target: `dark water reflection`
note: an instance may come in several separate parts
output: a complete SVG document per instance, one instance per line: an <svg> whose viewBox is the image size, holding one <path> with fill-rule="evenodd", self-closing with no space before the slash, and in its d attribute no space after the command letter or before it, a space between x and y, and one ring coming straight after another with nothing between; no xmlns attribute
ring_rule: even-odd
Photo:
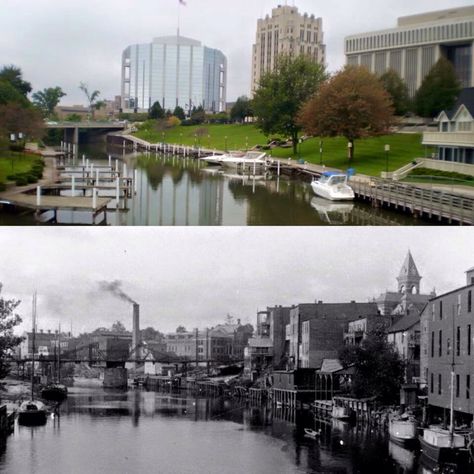
<svg viewBox="0 0 474 474"><path fill-rule="evenodd" d="M15 426L15 431L0 448L0 471L16 473L120 473L143 472L178 473L336 473L344 474L361 473L407 474L431 471L418 468L416 457L410 452L389 444L382 433L333 421L315 420L310 413L299 415L279 409L274 410L270 407L250 406L237 400L202 398L183 393L169 394L142 391L106 392L100 388L75 388L60 409L60 416L48 419L46 426L36 428ZM304 435L304 426L321 430L321 440L317 441Z"/></svg>
<svg viewBox="0 0 474 474"><path fill-rule="evenodd" d="M113 198L107 216L107 222L112 225L145 226L220 226L225 225L276 226L374 225L425 225L427 223L396 212L373 208L367 203L334 203L315 197L308 183L272 175L255 178L225 173L196 160L153 154L123 154L122 149L113 148L82 146L79 152L79 157L85 154L97 165L108 165L107 154L120 159L127 164L130 178L135 175L133 170L137 169L137 193L127 201L120 200L120 206L128 208L126 212L116 211L115 191L100 193ZM66 224L87 224L91 220L89 215L64 211L59 213L59 221ZM20 217L17 221L0 210L0 225L16 224L21 225L34 223L32 217ZM80 164L82 159L78 158L75 163Z"/></svg>

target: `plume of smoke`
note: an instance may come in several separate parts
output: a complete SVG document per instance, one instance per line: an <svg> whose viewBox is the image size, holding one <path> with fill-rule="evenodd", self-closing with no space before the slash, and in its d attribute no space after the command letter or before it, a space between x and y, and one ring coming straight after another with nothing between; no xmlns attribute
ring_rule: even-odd
<svg viewBox="0 0 474 474"><path fill-rule="evenodd" d="M137 303L121 289L122 282L119 280L115 280L110 282L104 281L99 282L100 289L110 293L124 301L134 304Z"/></svg>

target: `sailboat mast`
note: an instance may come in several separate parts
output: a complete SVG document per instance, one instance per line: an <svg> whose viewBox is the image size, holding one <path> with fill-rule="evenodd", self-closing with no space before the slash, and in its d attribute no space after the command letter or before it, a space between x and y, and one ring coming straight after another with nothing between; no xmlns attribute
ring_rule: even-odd
<svg viewBox="0 0 474 474"><path fill-rule="evenodd" d="M34 379L35 357L35 343L36 321L36 299L37 297L36 292L33 294L32 309L32 358L31 381L31 399L35 398L34 397Z"/></svg>
<svg viewBox="0 0 474 474"><path fill-rule="evenodd" d="M57 357L57 362L58 366L57 371L57 382L60 383L60 353L61 349L60 342L61 329L61 325L59 324L58 336L57 343L58 354Z"/></svg>

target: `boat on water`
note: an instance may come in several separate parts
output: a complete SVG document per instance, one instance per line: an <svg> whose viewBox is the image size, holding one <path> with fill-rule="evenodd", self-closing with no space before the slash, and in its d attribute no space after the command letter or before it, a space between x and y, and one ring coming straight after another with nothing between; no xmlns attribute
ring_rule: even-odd
<svg viewBox="0 0 474 474"><path fill-rule="evenodd" d="M51 383L41 388L41 397L46 400L51 401L62 401L67 398L68 392L67 388L65 385L58 383Z"/></svg>
<svg viewBox="0 0 474 474"><path fill-rule="evenodd" d="M311 186L313 191L316 195L332 201L347 201L354 200L355 196L354 192L348 184L348 175L338 172L324 172L319 179L312 181Z"/></svg>
<svg viewBox="0 0 474 474"><path fill-rule="evenodd" d="M57 335L57 341L56 347L58 348L56 361L57 365L56 374L55 376L56 380L46 385L42 388L40 393L42 398L49 401L62 401L67 398L68 392L67 387L63 384L60 383L61 379L61 369L60 371L61 364L61 360L60 347L61 349L60 339L61 330L60 326Z"/></svg>
<svg viewBox="0 0 474 474"><path fill-rule="evenodd" d="M436 465L447 464L463 465L469 462L469 451L466 445L466 440L464 435L452 432L450 430L435 426L431 426L423 430L423 435L418 436L423 456Z"/></svg>
<svg viewBox="0 0 474 474"><path fill-rule="evenodd" d="M30 426L42 425L46 423L48 413L46 407L42 401L32 399L27 401L22 402L18 410L18 420L19 424Z"/></svg>
<svg viewBox="0 0 474 474"><path fill-rule="evenodd" d="M267 164L266 153L251 151L247 152L231 152L227 154L210 156L202 159L209 164L214 165L219 165L225 168L248 172L255 172L254 174L263 170Z"/></svg>
<svg viewBox="0 0 474 474"><path fill-rule="evenodd" d="M415 448L418 444L417 429L417 425L416 421L414 417L405 417L394 417L389 420L389 436L391 441L403 447L408 448Z"/></svg>
<svg viewBox="0 0 474 474"><path fill-rule="evenodd" d="M35 345L36 323L36 302L37 296L35 292L33 296L32 321L32 355L31 378L31 391L30 400L24 401L20 404L18 411L18 423L24 425L41 425L46 423L48 413L46 407L42 401L35 399L34 387L35 383Z"/></svg>
<svg viewBox="0 0 474 474"><path fill-rule="evenodd" d="M322 430L316 431L315 430L308 428L304 428L305 435L307 436L315 439L320 437L321 431Z"/></svg>

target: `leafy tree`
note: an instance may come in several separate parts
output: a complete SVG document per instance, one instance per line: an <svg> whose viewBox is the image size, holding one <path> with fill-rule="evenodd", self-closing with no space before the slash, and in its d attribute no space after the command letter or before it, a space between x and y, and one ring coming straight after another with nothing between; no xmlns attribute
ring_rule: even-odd
<svg viewBox="0 0 474 474"><path fill-rule="evenodd" d="M306 132L318 136L344 136L351 145L349 149L349 162L354 157L354 141L359 138L374 136L387 133L394 119L390 96L384 89L378 78L364 67L354 66L347 66L337 73L322 85L312 99L305 105L300 116L300 121Z"/></svg>
<svg viewBox="0 0 474 474"><path fill-rule="evenodd" d="M408 90L406 83L403 80L393 69L390 69L380 77L380 81L382 82L384 89L388 92L391 97L394 109L396 115L405 115L409 110L409 106L410 102Z"/></svg>
<svg viewBox="0 0 474 474"><path fill-rule="evenodd" d="M193 108L190 119L193 125L198 125L204 123L206 116L204 109L201 105L197 108L193 107Z"/></svg>
<svg viewBox="0 0 474 474"><path fill-rule="evenodd" d="M25 107L29 105L29 101L9 82L5 80L0 80L0 104L15 103L21 104Z"/></svg>
<svg viewBox="0 0 474 474"><path fill-rule="evenodd" d="M148 115L149 119L161 119L165 117L165 112L158 101L156 101L152 106L149 111Z"/></svg>
<svg viewBox="0 0 474 474"><path fill-rule="evenodd" d="M245 118L253 115L252 107L251 102L246 96L240 96L232 108L230 113L230 117L232 121L244 122Z"/></svg>
<svg viewBox="0 0 474 474"><path fill-rule="evenodd" d="M105 101L99 101L100 92L97 90L90 92L86 83L81 82L79 86L80 90L82 90L86 96L88 101L89 111L91 116L93 120L95 116L95 111L105 106Z"/></svg>
<svg viewBox="0 0 474 474"><path fill-rule="evenodd" d="M141 338L146 341L159 341L163 340L164 336L161 332L157 330L152 327L148 327L145 329L140 331L141 333Z"/></svg>
<svg viewBox="0 0 474 474"><path fill-rule="evenodd" d="M379 402L389 404L398 402L400 386L403 381L404 365L398 354L392 345L387 342L386 338L386 334L383 328L377 328L367 336L360 346L346 346L339 351L339 358L342 364L346 368L353 365L355 369L355 374L352 381L352 395L358 398L376 397Z"/></svg>
<svg viewBox="0 0 474 474"><path fill-rule="evenodd" d="M415 97L415 106L417 114L423 117L434 117L444 110L448 110L454 106L458 95L461 89L461 85L456 76L454 67L447 59L442 57L438 61L424 79Z"/></svg>
<svg viewBox="0 0 474 474"><path fill-rule="evenodd" d="M23 80L22 75L21 69L13 65L5 66L0 70L0 81L4 80L12 85L19 93L25 97L31 92L32 88L31 84Z"/></svg>
<svg viewBox="0 0 474 474"><path fill-rule="evenodd" d="M111 332L124 333L128 332L122 322L117 320L116 323L115 321L111 327Z"/></svg>
<svg viewBox="0 0 474 474"><path fill-rule="evenodd" d="M16 326L20 324L22 320L19 315L15 313L15 310L20 303L20 301L14 300L6 300L0 296L0 379L6 378L10 371L10 364L8 360L8 357L12 352L21 342L22 338L14 335L13 331ZM0 293L2 288L0 283Z"/></svg>
<svg viewBox="0 0 474 474"><path fill-rule="evenodd" d="M59 104L60 99L66 95L60 87L55 87L53 88L45 88L44 90L36 92L32 96L34 104L42 111L45 116L50 116L54 114L54 108Z"/></svg>
<svg viewBox="0 0 474 474"><path fill-rule="evenodd" d="M187 332L185 327L181 325L177 327L176 332L179 333L183 333Z"/></svg>
<svg viewBox="0 0 474 474"><path fill-rule="evenodd" d="M0 105L0 135L8 135L12 133L23 133L26 137L33 138L40 138L44 132L44 122L40 111L32 107L26 108L17 103L9 103L4 105Z"/></svg>
<svg viewBox="0 0 474 474"><path fill-rule="evenodd" d="M278 133L291 137L293 144L293 152L297 153L298 136L302 128L297 119L301 108L312 96L327 76L322 65L314 63L309 59L303 56L292 58L283 54L279 59L275 70L264 75L261 79L253 100L254 113L257 118L257 127L266 135Z"/></svg>
<svg viewBox="0 0 474 474"><path fill-rule="evenodd" d="M72 113L74 114L68 114L65 120L71 122L81 122L82 120L82 116L76 113Z"/></svg>
<svg viewBox="0 0 474 474"><path fill-rule="evenodd" d="M174 116L180 119L181 121L186 119L186 117L185 112L182 107L178 106L177 105L173 112L173 116Z"/></svg>

